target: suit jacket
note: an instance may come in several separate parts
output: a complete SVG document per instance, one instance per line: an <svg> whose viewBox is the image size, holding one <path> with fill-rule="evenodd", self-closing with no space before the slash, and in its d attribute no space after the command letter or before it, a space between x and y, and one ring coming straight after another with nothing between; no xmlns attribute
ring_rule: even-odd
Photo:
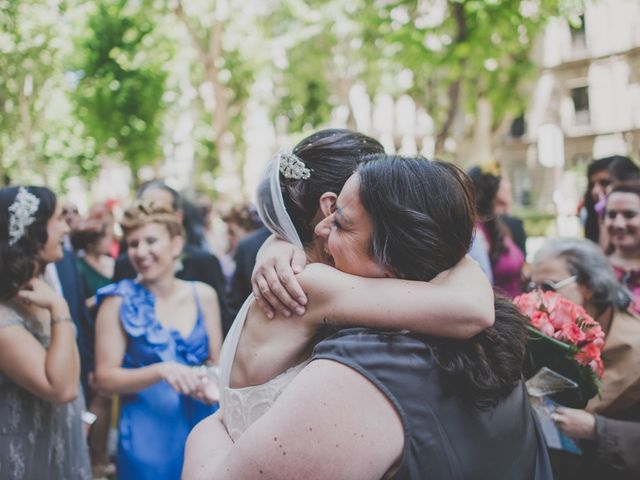
<svg viewBox="0 0 640 480"><path fill-rule="evenodd" d="M183 268L175 274L177 278L188 281L199 281L208 284L216 291L218 298L221 316L221 321L223 328L223 334L226 334L225 325L230 324L233 318L229 309L226 296L226 284L224 276L219 260L215 255L208 253L193 245L186 245L183 251L183 256L181 260ZM116 261L113 280L117 282L123 279L131 279L136 278L137 274L126 253L122 253Z"/></svg>
<svg viewBox="0 0 640 480"><path fill-rule="evenodd" d="M252 293L251 278L258 251L267 238L272 234L266 227L262 227L244 238L238 244L235 256L235 270L231 282L229 296L229 302L234 318L237 313L248 296Z"/></svg>
<svg viewBox="0 0 640 480"><path fill-rule="evenodd" d="M70 250L64 248L64 257L55 264L63 295L68 304L71 316L77 330L77 341L81 362L81 380L86 399L88 397L88 374L95 369L95 355L94 351L95 333L95 327L94 322L86 306L84 288L78 274L75 254Z"/></svg>

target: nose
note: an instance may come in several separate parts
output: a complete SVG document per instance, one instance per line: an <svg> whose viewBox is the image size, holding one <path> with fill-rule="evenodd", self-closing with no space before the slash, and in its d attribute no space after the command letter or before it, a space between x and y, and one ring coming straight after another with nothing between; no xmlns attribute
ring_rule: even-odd
<svg viewBox="0 0 640 480"><path fill-rule="evenodd" d="M625 220L622 214L616 214L612 221L612 225L616 228L624 228L625 226Z"/></svg>
<svg viewBox="0 0 640 480"><path fill-rule="evenodd" d="M149 250L148 246L145 242L141 242L136 246L135 251L136 256L141 257L143 257L148 254Z"/></svg>
<svg viewBox="0 0 640 480"><path fill-rule="evenodd" d="M326 217L316 225L315 230L315 234L319 237L324 239L328 238L335 213L334 213Z"/></svg>

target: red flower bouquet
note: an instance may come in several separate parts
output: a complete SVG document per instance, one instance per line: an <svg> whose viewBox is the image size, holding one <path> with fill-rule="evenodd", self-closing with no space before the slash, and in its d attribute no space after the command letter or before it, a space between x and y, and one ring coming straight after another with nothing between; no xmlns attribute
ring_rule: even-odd
<svg viewBox="0 0 640 480"><path fill-rule="evenodd" d="M514 302L523 314L528 317L530 322L527 360L525 366L525 374L532 377L540 368L546 367L568 378L578 384L578 388L573 391L559 393L555 399L558 403L577 408L583 408L588 400L598 393L599 386L598 379L602 377L604 368L601 356L604 345L604 333L598 323L580 306L554 292L545 292L535 291L515 297Z"/></svg>

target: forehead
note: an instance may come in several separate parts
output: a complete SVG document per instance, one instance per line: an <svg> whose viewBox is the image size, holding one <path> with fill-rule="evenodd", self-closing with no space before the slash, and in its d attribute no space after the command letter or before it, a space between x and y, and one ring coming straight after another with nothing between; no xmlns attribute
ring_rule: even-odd
<svg viewBox="0 0 640 480"><path fill-rule="evenodd" d="M162 224L154 222L150 222L130 232L127 237L130 239L133 238L142 238L150 236L168 235L169 232L166 226Z"/></svg>
<svg viewBox="0 0 640 480"><path fill-rule="evenodd" d="M360 180L358 174L353 174L346 182L338 197L338 205L342 208L353 208L362 207L360 200Z"/></svg>
<svg viewBox="0 0 640 480"><path fill-rule="evenodd" d="M609 194L607 200L607 209L624 209L628 208L633 209L640 209L640 197L634 193L626 192L616 192Z"/></svg>
<svg viewBox="0 0 640 480"><path fill-rule="evenodd" d="M609 170L605 169L604 170L600 170L594 173L590 176L590 180L595 183L597 182L608 181L610 180L610 176L608 171Z"/></svg>
<svg viewBox="0 0 640 480"><path fill-rule="evenodd" d="M534 262L532 266L532 279L535 281L540 281L549 280L558 281L570 276L570 274L565 259L558 257L552 257L538 262Z"/></svg>

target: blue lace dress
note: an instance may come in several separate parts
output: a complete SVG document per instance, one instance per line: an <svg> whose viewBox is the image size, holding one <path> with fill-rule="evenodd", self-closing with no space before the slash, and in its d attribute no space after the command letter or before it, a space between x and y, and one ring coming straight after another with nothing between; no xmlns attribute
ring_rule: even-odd
<svg viewBox="0 0 640 480"><path fill-rule="evenodd" d="M179 394L164 380L152 386L133 394L121 394L121 414L119 422L119 437L116 463L118 479L152 480L179 479L182 471L185 442L190 431L198 422L216 411L218 406L209 406L189 396ZM98 290L97 299L99 305L107 296L122 296L120 315L121 325L127 337L127 345L122 367L127 368L138 368L159 362L171 361L194 366L203 364L209 357L209 344L201 308L194 285L194 293L198 310L198 318L192 331L186 339L177 330L165 328L155 317L155 296L138 282L126 279Z"/></svg>

